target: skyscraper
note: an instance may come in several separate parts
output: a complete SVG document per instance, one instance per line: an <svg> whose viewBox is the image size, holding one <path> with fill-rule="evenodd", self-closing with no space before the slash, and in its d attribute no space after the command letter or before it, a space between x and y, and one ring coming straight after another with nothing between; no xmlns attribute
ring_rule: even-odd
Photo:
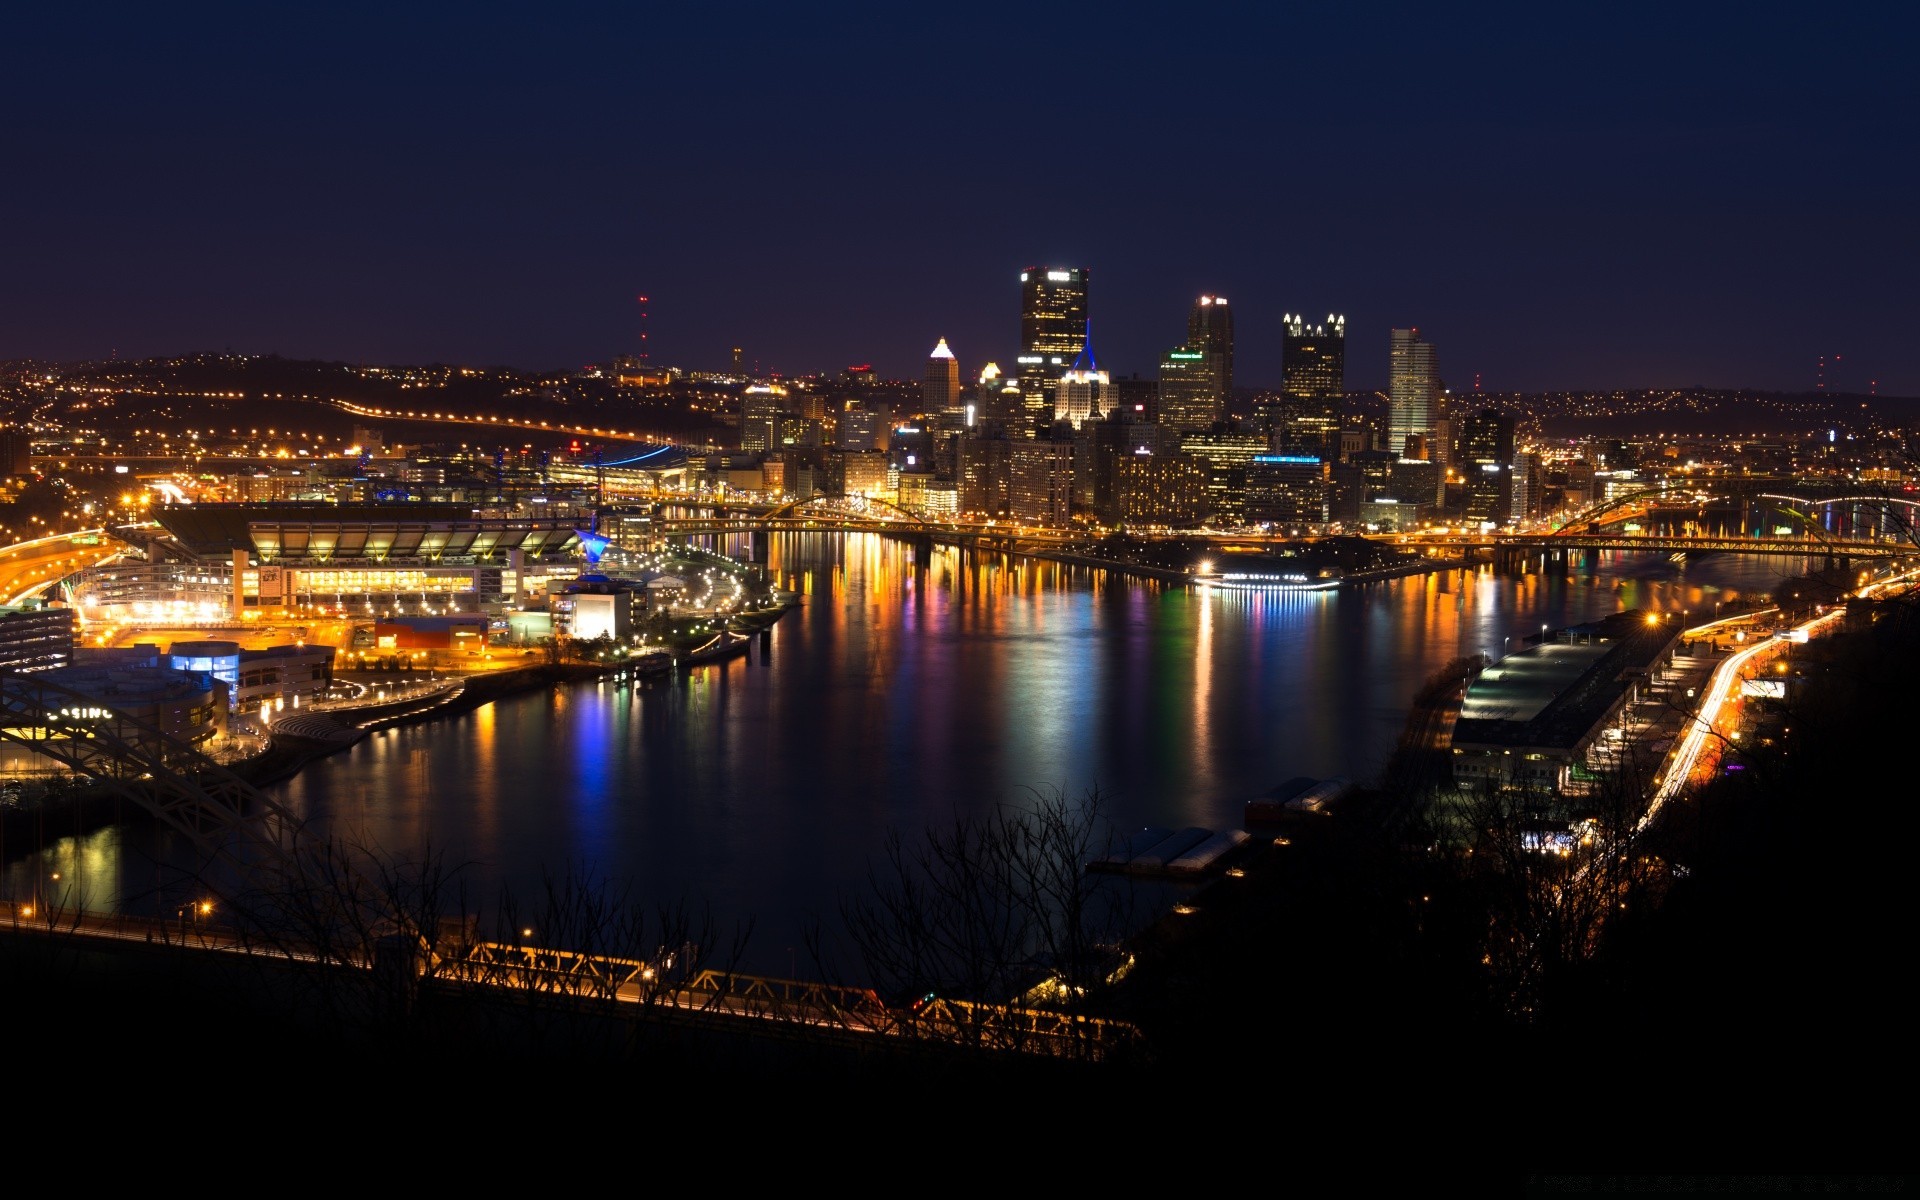
<svg viewBox="0 0 1920 1200"><path fill-rule="evenodd" d="M958 362L942 337L927 360L923 381L923 406L926 413L937 413L958 407L961 387Z"/></svg>
<svg viewBox="0 0 1920 1200"><path fill-rule="evenodd" d="M1218 395L1213 365L1206 351L1184 346L1167 353L1159 366L1159 422L1181 430L1199 431L1208 429L1218 418Z"/></svg>
<svg viewBox="0 0 1920 1200"><path fill-rule="evenodd" d="M1513 518L1513 469L1515 453L1515 423L1513 418L1490 408L1462 421L1460 440L1460 473L1466 485L1467 519L1472 523L1509 524Z"/></svg>
<svg viewBox="0 0 1920 1200"><path fill-rule="evenodd" d="M1208 356L1213 375L1217 420L1228 412L1231 403L1234 375L1234 336L1232 312L1225 297L1203 295L1195 301L1189 313L1187 349L1200 351Z"/></svg>
<svg viewBox="0 0 1920 1200"><path fill-rule="evenodd" d="M1020 351L1017 361L1024 410L1036 428L1052 421L1055 401L1055 383L1064 375L1086 345L1088 312L1088 271L1083 268L1030 267L1021 273L1022 295Z"/></svg>
<svg viewBox="0 0 1920 1200"><path fill-rule="evenodd" d="M1391 333L1390 356L1388 451L1406 458L1408 439L1418 439L1416 445L1424 446L1433 433L1439 385L1434 346L1419 337L1417 329L1393 329Z"/></svg>
<svg viewBox="0 0 1920 1200"><path fill-rule="evenodd" d="M1186 342L1161 360L1159 421L1178 429L1189 431L1206 430L1226 416L1232 387L1233 332L1231 311L1224 297L1201 296L1190 309Z"/></svg>
<svg viewBox="0 0 1920 1200"><path fill-rule="evenodd" d="M1091 415L1105 413L1111 406L1109 375L1097 368L1089 336L1088 341L1071 368L1059 380L1056 386L1053 416L1055 421L1067 421L1076 431Z"/></svg>
<svg viewBox="0 0 1920 1200"><path fill-rule="evenodd" d="M1275 448L1289 454L1314 455L1329 463L1339 458L1340 405L1344 390L1345 316L1331 313L1322 324L1308 325L1302 315L1286 314L1283 319L1283 385L1276 411L1270 414L1269 423Z"/></svg>

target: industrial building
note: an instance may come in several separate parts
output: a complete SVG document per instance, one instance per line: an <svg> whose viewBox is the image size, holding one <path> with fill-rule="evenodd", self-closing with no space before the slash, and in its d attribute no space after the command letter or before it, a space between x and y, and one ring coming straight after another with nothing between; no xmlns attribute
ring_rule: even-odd
<svg viewBox="0 0 1920 1200"><path fill-rule="evenodd" d="M1452 763L1455 782L1486 787L1517 786L1545 794L1566 793L1593 746L1642 693L1657 669L1671 662L1681 631L1679 623L1630 609L1589 625L1563 630L1495 662L1469 685L1452 736Z"/></svg>

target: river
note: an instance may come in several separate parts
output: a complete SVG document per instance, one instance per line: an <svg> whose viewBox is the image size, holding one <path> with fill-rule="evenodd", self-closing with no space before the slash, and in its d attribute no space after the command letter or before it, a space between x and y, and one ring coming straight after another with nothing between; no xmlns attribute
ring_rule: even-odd
<svg viewBox="0 0 1920 1200"><path fill-rule="evenodd" d="M1207 593L1093 569L942 551L916 571L911 547L871 535L789 534L773 537L768 569L803 601L748 656L644 686L610 681L512 697L461 716L379 733L276 787L280 799L330 832L401 855L429 848L459 869L474 903L489 905L504 886L528 903L550 876L588 874L647 903L682 900L709 907L722 924L755 922L749 963L784 974L810 915L832 919L840 895L857 888L892 830L907 835L1049 788L1102 791L1117 825L1238 827L1244 801L1295 775L1374 777L1421 682L1450 659L1633 606L1709 614L1717 603L1772 589L1787 561L1719 556L1682 564L1656 554L1611 554L1562 574L1449 571L1322 593ZM44 848L10 863L3 883L12 895L81 896L94 907L152 886L156 859L178 863L187 851L176 838L148 828L112 828L78 838L46 834Z"/></svg>

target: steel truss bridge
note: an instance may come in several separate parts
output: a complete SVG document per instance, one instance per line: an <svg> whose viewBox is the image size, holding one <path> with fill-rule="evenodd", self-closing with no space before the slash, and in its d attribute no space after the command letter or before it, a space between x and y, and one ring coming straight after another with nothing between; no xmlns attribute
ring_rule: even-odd
<svg viewBox="0 0 1920 1200"><path fill-rule="evenodd" d="M1372 540L1483 551L1643 550L1666 553L1739 553L1808 558L1891 559L1920 551L1920 500L1889 493L1860 492L1815 498L1768 490L1792 482L1768 478L1738 481L1712 496L1691 484L1640 489L1594 505L1568 518L1553 530L1409 538L1405 535L1372 535ZM1012 549L1017 542L1056 546L1084 543L1089 536L1084 532L936 521L877 500L868 502L873 514L850 513L827 502L798 501L765 511L717 508L713 516L659 519L653 527L664 536L681 537L778 532L863 532L916 540ZM1794 519L1806 532L1794 535L1754 536L1736 534L1635 532L1623 527L1636 519L1679 519L1731 504L1750 505ZM1849 513L1846 523L1858 528L1862 512L1877 516L1884 531L1870 536L1825 531L1816 512ZM1206 529L1157 535L1242 545L1260 541L1241 534Z"/></svg>
<svg viewBox="0 0 1920 1200"><path fill-rule="evenodd" d="M1920 550L1913 542L1801 537L1756 537L1696 535L1543 533L1421 538L1415 545L1532 552L1578 550L1640 550L1673 553L1736 553L1812 558L1887 559L1916 555Z"/></svg>
<svg viewBox="0 0 1920 1200"><path fill-rule="evenodd" d="M197 880L194 926L135 916L47 911L33 904L0 905L0 918L14 929L56 932L65 937L181 944L196 949L375 972L392 971L397 958L412 985L476 986L630 1006L633 1015L679 1013L711 1018L754 1033L825 1034L866 1039L900 1039L974 1049L1096 1060L1139 1046L1139 1031L1129 1023L1058 1011L940 999L906 1010L889 1007L872 991L702 968L686 958L653 961L479 940L464 927L449 937L443 922L396 910L392 892L368 876L347 851L311 833L299 816L186 742L35 674L0 673L0 737L99 782L188 840L208 868Z"/></svg>

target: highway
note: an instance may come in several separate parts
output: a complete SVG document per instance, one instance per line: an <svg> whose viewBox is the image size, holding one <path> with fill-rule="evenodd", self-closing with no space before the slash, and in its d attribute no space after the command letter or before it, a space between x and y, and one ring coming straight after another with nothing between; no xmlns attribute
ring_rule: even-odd
<svg viewBox="0 0 1920 1200"><path fill-rule="evenodd" d="M14 606L70 573L102 563L123 553L127 546L101 529L90 529L42 537L0 548L0 603ZM101 538L99 545L74 545L72 539L81 536Z"/></svg>
<svg viewBox="0 0 1920 1200"><path fill-rule="evenodd" d="M1771 658L1782 653L1799 637L1812 638L1845 616L1845 608L1840 605L1794 627L1789 637L1768 637L1738 651L1719 665L1708 683L1693 721L1671 750L1648 808L1636 824L1635 833L1644 831L1657 816L1663 805L1691 784L1709 779L1717 768L1721 756L1712 749L1730 743L1738 728L1739 714L1734 692L1751 674L1750 667L1764 666ZM1920 575L1920 571L1909 571L1862 587L1858 594L1866 598ZM1717 627L1742 619L1737 617L1703 624L1687 631L1687 636L1707 636Z"/></svg>

